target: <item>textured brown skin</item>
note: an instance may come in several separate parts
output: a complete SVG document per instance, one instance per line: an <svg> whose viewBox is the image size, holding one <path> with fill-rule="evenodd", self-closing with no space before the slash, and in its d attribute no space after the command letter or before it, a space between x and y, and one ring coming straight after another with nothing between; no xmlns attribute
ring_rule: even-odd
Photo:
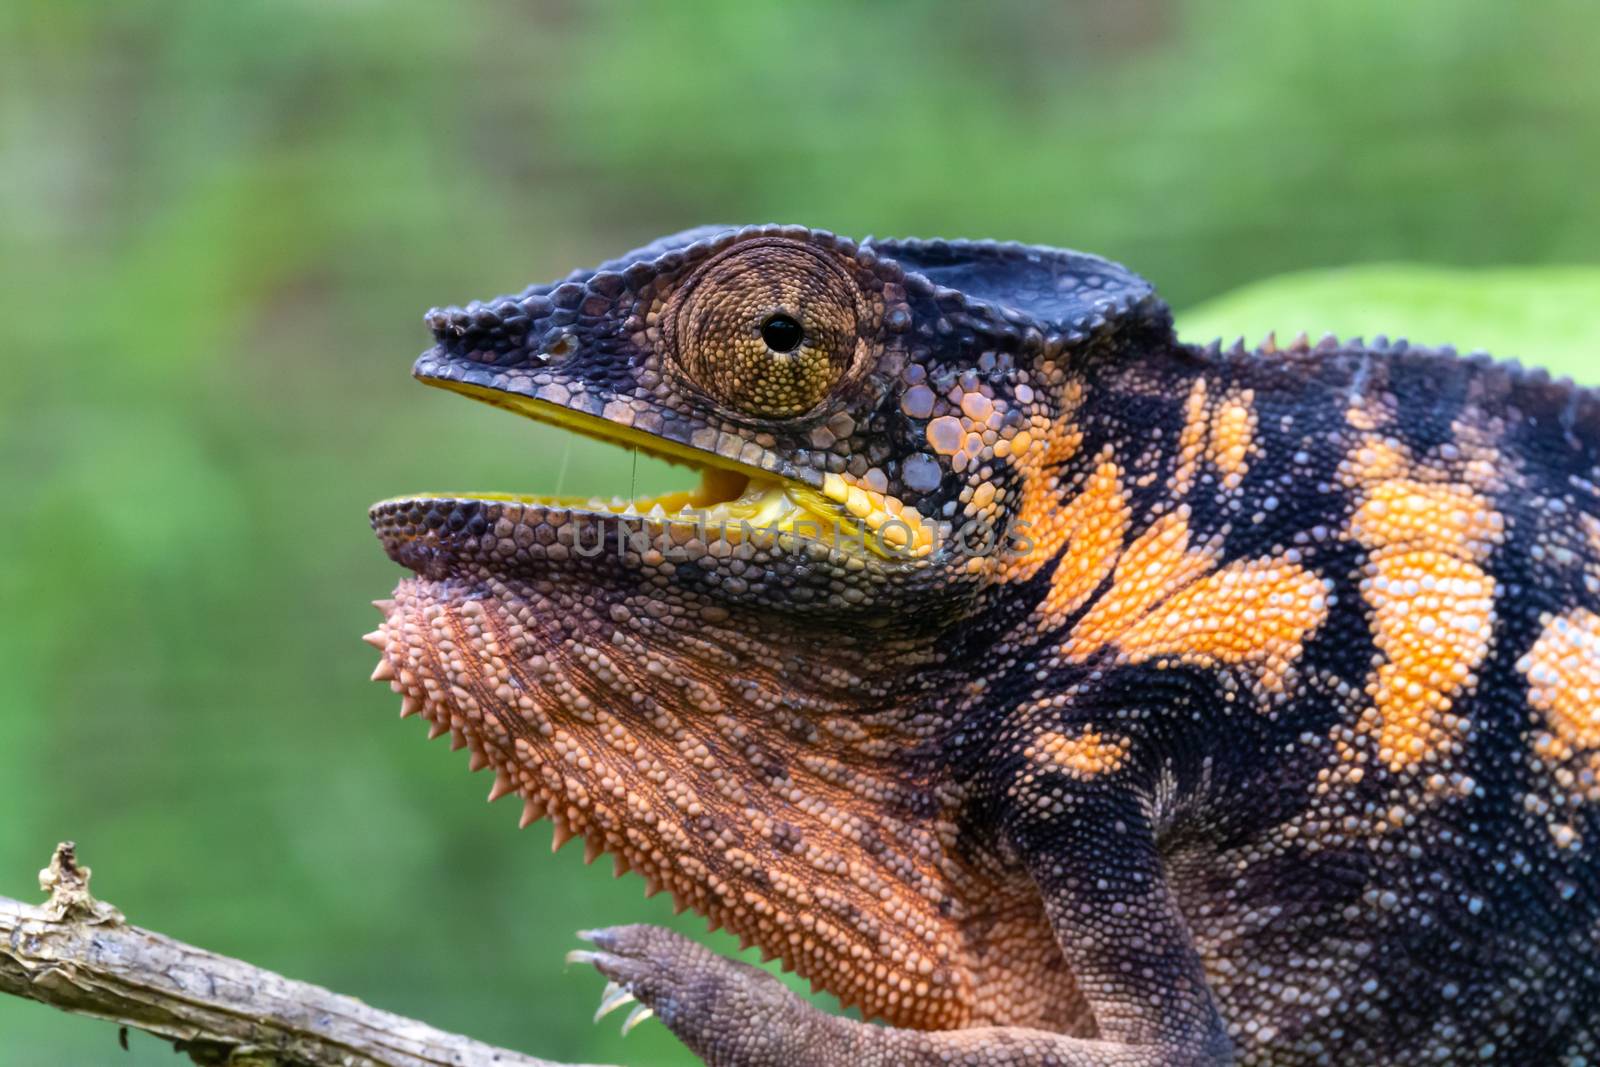
<svg viewBox="0 0 1600 1067"><path fill-rule="evenodd" d="M498 776L495 789L626 867L891 1027L823 1015L764 974L649 926L596 931L582 956L644 1003L712 1064L1596 1063L1600 1048L1600 399L1516 368L1387 342L1199 349L1174 340L1167 311L1144 282L1117 265L1071 252L976 242L849 241L793 226L680 234L552 286L428 316L438 343L417 361L419 378L546 418L556 409L732 470L747 470L880 537L879 550L808 536L718 535L677 515L616 522L541 501L415 498L376 505L372 522L390 555L415 572L382 607L380 679ZM767 350L761 323L777 312L803 322L806 342L791 353Z"/></svg>

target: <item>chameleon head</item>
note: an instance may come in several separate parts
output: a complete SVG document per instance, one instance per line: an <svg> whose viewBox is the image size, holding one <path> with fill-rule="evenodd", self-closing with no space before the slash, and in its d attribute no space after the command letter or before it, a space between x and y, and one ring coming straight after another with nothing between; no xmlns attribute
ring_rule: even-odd
<svg viewBox="0 0 1600 1067"><path fill-rule="evenodd" d="M428 313L436 343L414 365L418 379L572 431L626 444L691 469L699 479L681 491L633 500L497 494L423 494L375 504L371 522L391 557L415 573L400 583L371 641L384 655L375 676L402 694L403 714L419 713L498 776L491 797L521 795L525 822L550 817L559 843L573 835L630 870L851 1002L902 1025L951 1027L994 1016L957 926L974 890L955 848L961 799L938 763L947 723L926 701L955 624L982 609L986 589L1007 579L1008 540L1048 462L1058 462L1071 353L1149 292L1107 263L1093 301L1073 304L1083 321L1038 321L950 284L960 266L981 290L987 246L851 241L793 226L691 231L522 294ZM1055 264L1040 264L1034 281L1064 293Z"/></svg>

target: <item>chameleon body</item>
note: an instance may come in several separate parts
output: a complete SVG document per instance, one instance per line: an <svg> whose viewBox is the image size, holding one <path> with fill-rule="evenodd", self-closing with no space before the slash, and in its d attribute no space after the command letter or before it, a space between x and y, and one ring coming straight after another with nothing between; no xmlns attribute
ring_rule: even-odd
<svg viewBox="0 0 1600 1067"><path fill-rule="evenodd" d="M985 242L848 239L798 227L693 230L521 294L428 313L435 342L414 367L421 380L701 469L696 490L614 503L499 494L411 497L375 505L371 521L391 557L414 572L381 607L379 678L498 777L493 790L637 874L887 1026L822 1013L763 972L650 926L593 931L579 953L614 982L606 1006L635 996L709 1063L747 1065L1596 1064L1600 1052L1600 395L1510 365L1383 341L1223 349L1182 344L1152 287L1121 266L1077 252Z"/></svg>

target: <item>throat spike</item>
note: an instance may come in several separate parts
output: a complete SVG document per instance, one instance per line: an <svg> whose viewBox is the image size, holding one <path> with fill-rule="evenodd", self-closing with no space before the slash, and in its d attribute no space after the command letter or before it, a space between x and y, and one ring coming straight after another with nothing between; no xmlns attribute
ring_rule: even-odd
<svg viewBox="0 0 1600 1067"><path fill-rule="evenodd" d="M503 771L499 771L488 795L488 802L493 803L515 791L515 786L510 776Z"/></svg>
<svg viewBox="0 0 1600 1067"><path fill-rule="evenodd" d="M547 811L544 801L533 798L526 798L523 810L519 820L519 829L523 829L546 816Z"/></svg>

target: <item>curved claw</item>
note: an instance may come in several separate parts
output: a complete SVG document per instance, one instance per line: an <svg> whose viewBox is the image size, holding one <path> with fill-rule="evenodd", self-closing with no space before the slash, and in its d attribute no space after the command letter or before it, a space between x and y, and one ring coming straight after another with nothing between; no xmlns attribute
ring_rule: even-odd
<svg viewBox="0 0 1600 1067"><path fill-rule="evenodd" d="M608 981L604 991L599 1005L593 1016L593 1021L597 1023L608 1014L624 1005L635 1001L634 995L614 981Z"/></svg>
<svg viewBox="0 0 1600 1067"><path fill-rule="evenodd" d="M621 1034L625 1036L640 1023L654 1016L654 1011L645 1004L637 1004L626 1018L621 1027Z"/></svg>

